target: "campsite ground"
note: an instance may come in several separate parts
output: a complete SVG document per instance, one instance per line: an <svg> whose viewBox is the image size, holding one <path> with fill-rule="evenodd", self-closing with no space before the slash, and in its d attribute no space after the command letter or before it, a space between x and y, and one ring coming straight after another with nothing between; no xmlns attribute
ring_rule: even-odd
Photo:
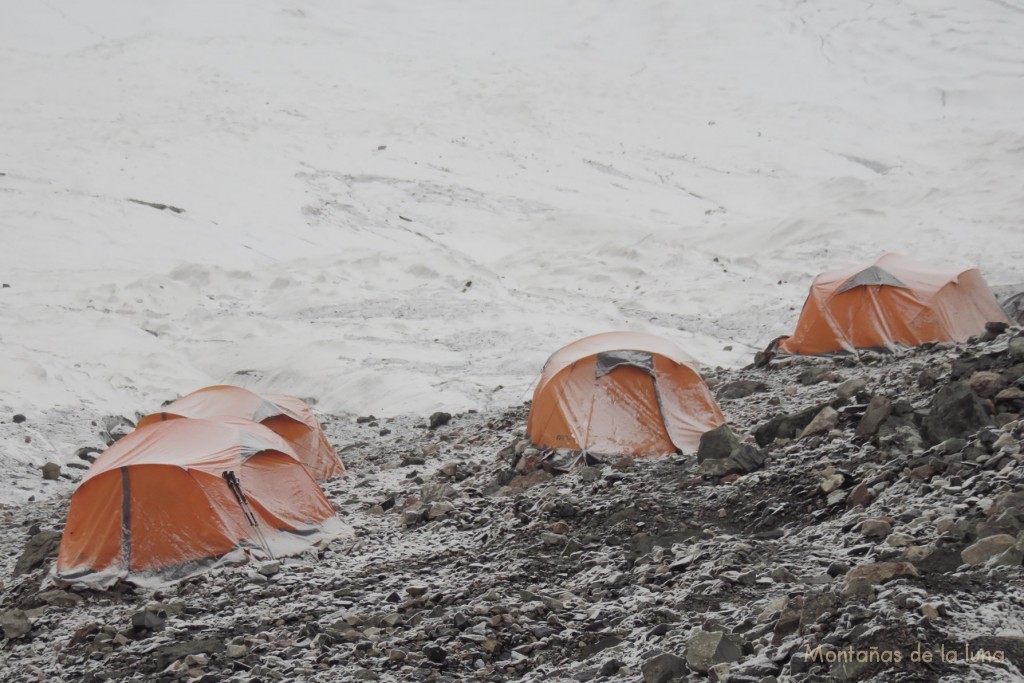
<svg viewBox="0 0 1024 683"><path fill-rule="evenodd" d="M522 440L527 406L458 413L446 424L430 430L427 417L325 416L325 427L349 467L351 475L324 488L356 536L280 564L225 567L159 590L63 591L41 584L49 564L3 583L1 604L24 609L30 631L4 645L6 680L126 680L135 675L161 680L664 680L672 674L744 683L777 680L1016 681L1024 674L1024 544L1024 496L1019 489L1024 472L1023 427L1024 394L1002 393L998 379L1024 373L1024 337L1009 345L1018 328L987 342L880 356L775 361L764 368L708 372L733 429L750 443L766 442L764 466L725 477L709 476L692 455L618 461L561 474L547 472ZM4 510L3 554L10 569L33 533L62 526L66 495ZM995 427L961 426L966 431L931 446L933 435L913 416L943 412L945 423L959 424L987 399ZM951 408L939 400L960 381L991 397ZM799 422L795 439L773 417ZM820 414L830 419L814 428L807 421Z"/></svg>

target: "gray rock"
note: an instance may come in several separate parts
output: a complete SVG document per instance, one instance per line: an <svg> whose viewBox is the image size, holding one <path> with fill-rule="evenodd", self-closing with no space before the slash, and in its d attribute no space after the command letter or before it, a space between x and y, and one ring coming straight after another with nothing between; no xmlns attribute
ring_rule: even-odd
<svg viewBox="0 0 1024 683"><path fill-rule="evenodd" d="M19 609L12 609L0 613L0 628L2 628L5 638L11 640L24 637L31 631L32 626L25 612Z"/></svg>
<svg viewBox="0 0 1024 683"><path fill-rule="evenodd" d="M455 506L451 503L446 501L441 501L430 505L427 512L427 519L432 520L443 516L449 514L455 510Z"/></svg>
<svg viewBox="0 0 1024 683"><path fill-rule="evenodd" d="M434 430L441 426L447 425L450 421L452 417L450 413L438 411L432 414L429 419L429 429Z"/></svg>
<svg viewBox="0 0 1024 683"><path fill-rule="evenodd" d="M281 570L281 561L269 561L261 564L257 570L259 574L269 577L278 574Z"/></svg>
<svg viewBox="0 0 1024 683"><path fill-rule="evenodd" d="M979 565L1000 554L1013 546L1016 539L1008 534L999 534L981 539L961 552L961 558L965 564L974 565Z"/></svg>
<svg viewBox="0 0 1024 683"><path fill-rule="evenodd" d="M768 391L768 385L762 381L752 380L737 380L732 382L728 382L722 385L718 391L716 396L718 400L725 400L745 398L755 393Z"/></svg>
<svg viewBox="0 0 1024 683"><path fill-rule="evenodd" d="M900 532L896 532L891 534L885 539L885 543L891 547L905 547L914 543L915 539L913 536Z"/></svg>
<svg viewBox="0 0 1024 683"><path fill-rule="evenodd" d="M437 502L445 499L454 498L458 495L458 491L454 487L447 483L443 482L427 482L421 487L420 496L420 500L425 503Z"/></svg>
<svg viewBox="0 0 1024 683"><path fill-rule="evenodd" d="M883 396L874 396L869 403L865 412L857 426L855 432L855 436L859 438L868 438L874 435L878 430L880 426L890 415L892 411L892 401Z"/></svg>
<svg viewBox="0 0 1024 683"><path fill-rule="evenodd" d="M844 485L846 478L842 473L834 473L824 478L819 485L819 487L822 492L827 494L839 489Z"/></svg>
<svg viewBox="0 0 1024 683"><path fill-rule="evenodd" d="M887 520L879 519L866 519L861 524L861 532L865 537L879 539L887 537L891 533L892 525Z"/></svg>
<svg viewBox="0 0 1024 683"><path fill-rule="evenodd" d="M42 473L42 477L44 480L55 481L60 479L61 473L61 465L50 462L45 464L41 467Z"/></svg>
<svg viewBox="0 0 1024 683"><path fill-rule="evenodd" d="M765 461L766 457L764 453L758 449L748 444L742 444L729 458L739 467L741 472L751 472L763 465Z"/></svg>
<svg viewBox="0 0 1024 683"><path fill-rule="evenodd" d="M49 605L61 607L72 607L82 603L83 599L80 595L61 590L52 590L39 593L36 597L41 601Z"/></svg>
<svg viewBox="0 0 1024 683"><path fill-rule="evenodd" d="M30 538L16 564L13 573L15 577L36 569L49 559L57 556L62 535L61 533L53 530L43 530Z"/></svg>
<svg viewBox="0 0 1024 683"><path fill-rule="evenodd" d="M742 657L742 641L735 636L726 634L720 631L699 631L688 641L686 653L686 662L691 669L705 674L714 666L721 663L736 662Z"/></svg>
<svg viewBox="0 0 1024 683"><path fill-rule="evenodd" d="M827 433L837 425L839 416L838 412L829 405L822 409L802 431L799 436L800 439L806 438L810 436Z"/></svg>
<svg viewBox="0 0 1024 683"><path fill-rule="evenodd" d="M697 461L702 463L708 460L719 460L727 458L739 447L741 443L731 430L728 425L724 424L701 435L697 453Z"/></svg>
<svg viewBox="0 0 1024 683"><path fill-rule="evenodd" d="M676 655L669 653L663 653L648 659L642 663L641 668L644 683L665 683L674 679L683 677L688 674L687 662Z"/></svg>
<svg viewBox="0 0 1024 683"><path fill-rule="evenodd" d="M933 399L928 416L924 420L924 431L930 445L937 444L949 438L967 436L992 423L983 403L966 382L958 381L941 388Z"/></svg>
<svg viewBox="0 0 1024 683"><path fill-rule="evenodd" d="M243 644L228 644L226 647L226 654L229 658L238 659L245 657L248 653L248 647Z"/></svg>
<svg viewBox="0 0 1024 683"><path fill-rule="evenodd" d="M131 619L132 627L137 630L142 629L153 631L163 630L165 626L166 618L157 611L146 609L133 614Z"/></svg>
<svg viewBox="0 0 1024 683"><path fill-rule="evenodd" d="M1009 341L1007 353L1010 359L1014 361L1024 361L1024 337L1017 336Z"/></svg>
<svg viewBox="0 0 1024 683"><path fill-rule="evenodd" d="M917 576L918 574L914 566L908 562L879 562L860 565L850 570L845 578L848 585L860 580L866 581L868 585L879 585L895 578L907 576Z"/></svg>
<svg viewBox="0 0 1024 683"><path fill-rule="evenodd" d="M766 446L777 438L793 438L813 420L827 404L815 405L796 413L775 417L757 428L754 435L758 446Z"/></svg>
<svg viewBox="0 0 1024 683"><path fill-rule="evenodd" d="M860 392L865 390L867 386L866 378L858 377L847 380L838 386L836 391L839 398L844 401L848 401L854 397Z"/></svg>
<svg viewBox="0 0 1024 683"><path fill-rule="evenodd" d="M172 643L157 648L154 652L157 667L163 669L173 662L191 655L207 654L206 655L221 653L225 651L225 645L222 641L215 638L204 638Z"/></svg>

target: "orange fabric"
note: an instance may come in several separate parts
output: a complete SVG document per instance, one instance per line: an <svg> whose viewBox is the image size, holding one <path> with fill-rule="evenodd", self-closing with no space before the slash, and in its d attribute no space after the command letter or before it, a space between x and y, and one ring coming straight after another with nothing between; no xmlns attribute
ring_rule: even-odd
<svg viewBox="0 0 1024 683"><path fill-rule="evenodd" d="M220 557L239 548L264 548L270 551L295 542L287 532L313 533L336 521L333 507L284 439L259 423L237 418L219 418L215 420L177 419L144 426L115 443L97 459L72 497L55 573L59 579L103 584L117 578L181 570ZM248 521L244 509L222 476L225 471L234 472L257 520L256 528Z"/></svg>
<svg viewBox="0 0 1024 683"><path fill-rule="evenodd" d="M261 422L284 438L318 481L344 476L344 465L328 441L313 411L302 401L294 397L283 395L260 395L243 388L227 385L217 385L200 389L185 396L164 407L161 412L148 415L139 420L138 427L177 418L205 418L221 416L235 416Z"/></svg>
<svg viewBox="0 0 1024 683"><path fill-rule="evenodd" d="M122 474L117 468L80 485L71 499L58 557L58 567L70 568L105 568L115 566L120 562L122 554Z"/></svg>
<svg viewBox="0 0 1024 683"><path fill-rule="evenodd" d="M779 350L786 353L810 355L877 347L909 346L938 341L962 341L983 331L986 321L1007 321L1006 316L977 270L955 271L917 263L897 254L886 254L875 261L819 275L815 278L794 333L780 342ZM885 284L858 285L841 292L850 279L874 266L895 277L904 287Z"/></svg>
<svg viewBox="0 0 1024 683"><path fill-rule="evenodd" d="M564 448L606 455L623 454L642 456L666 455L681 450L694 451L703 433L724 423L725 419L697 371L696 363L671 342L651 335L626 332L612 332L581 339L554 353L545 365L535 391L528 420L528 435L532 442L541 447ZM649 353L653 360L653 376L647 370L628 364L620 365L598 378L597 361L600 354L615 351L639 351Z"/></svg>

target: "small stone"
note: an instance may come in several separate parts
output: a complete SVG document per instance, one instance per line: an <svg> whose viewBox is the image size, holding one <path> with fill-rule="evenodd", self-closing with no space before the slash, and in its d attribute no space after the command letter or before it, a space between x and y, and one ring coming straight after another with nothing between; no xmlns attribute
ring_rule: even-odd
<svg viewBox="0 0 1024 683"><path fill-rule="evenodd" d="M839 473L835 473L828 476L823 479L819 486L822 492L827 494L842 487L845 482L845 476Z"/></svg>
<svg viewBox="0 0 1024 683"><path fill-rule="evenodd" d="M889 535L885 540L886 544L892 547L905 547L913 544L915 540L913 536L903 533L897 532Z"/></svg>
<svg viewBox="0 0 1024 683"><path fill-rule="evenodd" d="M450 478L456 476L458 468L458 462L448 462L443 465L439 470L441 474Z"/></svg>
<svg viewBox="0 0 1024 683"><path fill-rule="evenodd" d="M992 453L998 453L1004 449L1012 446L1016 441L1010 433L1002 433L992 445Z"/></svg>
<svg viewBox="0 0 1024 683"><path fill-rule="evenodd" d="M441 501L430 505L427 511L427 519L432 520L449 514L455 510L455 506L451 503L447 501Z"/></svg>
<svg viewBox="0 0 1024 683"><path fill-rule="evenodd" d="M847 498L847 505L850 507L860 506L866 508L873 502L874 497L866 483L862 482L854 487L850 492Z"/></svg>
<svg viewBox="0 0 1024 683"><path fill-rule="evenodd" d="M562 521L557 521L551 525L550 529L553 533L562 535L566 534L570 531L570 527L566 522Z"/></svg>
<svg viewBox="0 0 1024 683"><path fill-rule="evenodd" d="M248 653L249 650L247 646L243 644L228 644L226 647L226 654L229 658L238 659L245 657Z"/></svg>
<svg viewBox="0 0 1024 683"><path fill-rule="evenodd" d="M546 545L550 545L555 546L560 545L564 545L568 539L566 536L559 534L547 532L541 532L540 537L541 541Z"/></svg>
<svg viewBox="0 0 1024 683"><path fill-rule="evenodd" d="M83 599L80 595L61 590L52 590L39 593L36 598L49 605L60 607L72 607L82 603Z"/></svg>
<svg viewBox="0 0 1024 683"><path fill-rule="evenodd" d="M890 535L892 528L891 523L883 519L866 519L861 524L861 533L868 538L884 538Z"/></svg>
<svg viewBox="0 0 1024 683"><path fill-rule="evenodd" d="M42 471L42 477L44 480L55 481L60 479L61 475L61 465L50 462L43 465L41 469Z"/></svg>
<svg viewBox="0 0 1024 683"><path fill-rule="evenodd" d="M134 613L131 618L132 627L137 630L145 629L151 631L164 630L166 619L157 611L146 609L139 612Z"/></svg>
<svg viewBox="0 0 1024 683"><path fill-rule="evenodd" d="M438 664L444 663L447 657L447 651L445 648L434 645L427 645L422 650L423 653L429 661Z"/></svg>
<svg viewBox="0 0 1024 683"><path fill-rule="evenodd" d="M985 330L990 334L997 336L1005 332L1009 328L1009 324L1004 321L990 321L985 323Z"/></svg>
<svg viewBox="0 0 1024 683"><path fill-rule="evenodd" d="M450 413L438 411L432 414L429 419L429 429L434 430L449 423L452 417Z"/></svg>
<svg viewBox="0 0 1024 683"><path fill-rule="evenodd" d="M260 565L257 570L259 574L268 577L274 576L281 571L281 563L278 561L268 561L270 562L265 562Z"/></svg>
<svg viewBox="0 0 1024 683"><path fill-rule="evenodd" d="M766 383L756 380L738 380L723 384L719 389L716 396L718 400L728 400L745 398L755 393L768 391L768 387Z"/></svg>
<svg viewBox="0 0 1024 683"><path fill-rule="evenodd" d="M836 390L838 397L844 401L848 401L867 388L867 383L866 379L858 377L847 380L838 386Z"/></svg>
<svg viewBox="0 0 1024 683"><path fill-rule="evenodd" d="M442 482L427 482L421 487L420 494L420 500L425 503L437 502L446 499L454 498L458 496L458 490L449 484Z"/></svg>
<svg viewBox="0 0 1024 683"><path fill-rule="evenodd" d="M27 419L25 415L21 414L15 414L12 419L12 423L19 424L24 423Z"/></svg>
<svg viewBox="0 0 1024 683"><path fill-rule="evenodd" d="M411 585L406 587L406 591L410 596L415 597L420 597L424 595L428 592L429 588L427 586L419 585Z"/></svg>

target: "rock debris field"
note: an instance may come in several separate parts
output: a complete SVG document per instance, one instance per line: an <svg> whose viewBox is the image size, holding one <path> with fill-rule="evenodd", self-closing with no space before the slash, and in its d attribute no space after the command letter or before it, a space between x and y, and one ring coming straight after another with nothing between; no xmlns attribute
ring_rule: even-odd
<svg viewBox="0 0 1024 683"><path fill-rule="evenodd" d="M349 476L324 488L356 535L295 557L220 569L153 591L120 586L105 594L46 585L68 504L66 495L2 509L5 574L0 595L3 680L314 681L499 681L706 680L760 683L775 681L1017 681L1024 675L1024 331L992 325L985 336L960 345L938 344L890 354L774 359L741 369L704 372L731 424L705 436L699 454L604 462L560 472L525 440L526 405L498 411L388 418L348 415L323 416L324 427L349 468ZM66 469L45 476L80 479L83 469ZM83 459L96 456L83 444Z"/></svg>

